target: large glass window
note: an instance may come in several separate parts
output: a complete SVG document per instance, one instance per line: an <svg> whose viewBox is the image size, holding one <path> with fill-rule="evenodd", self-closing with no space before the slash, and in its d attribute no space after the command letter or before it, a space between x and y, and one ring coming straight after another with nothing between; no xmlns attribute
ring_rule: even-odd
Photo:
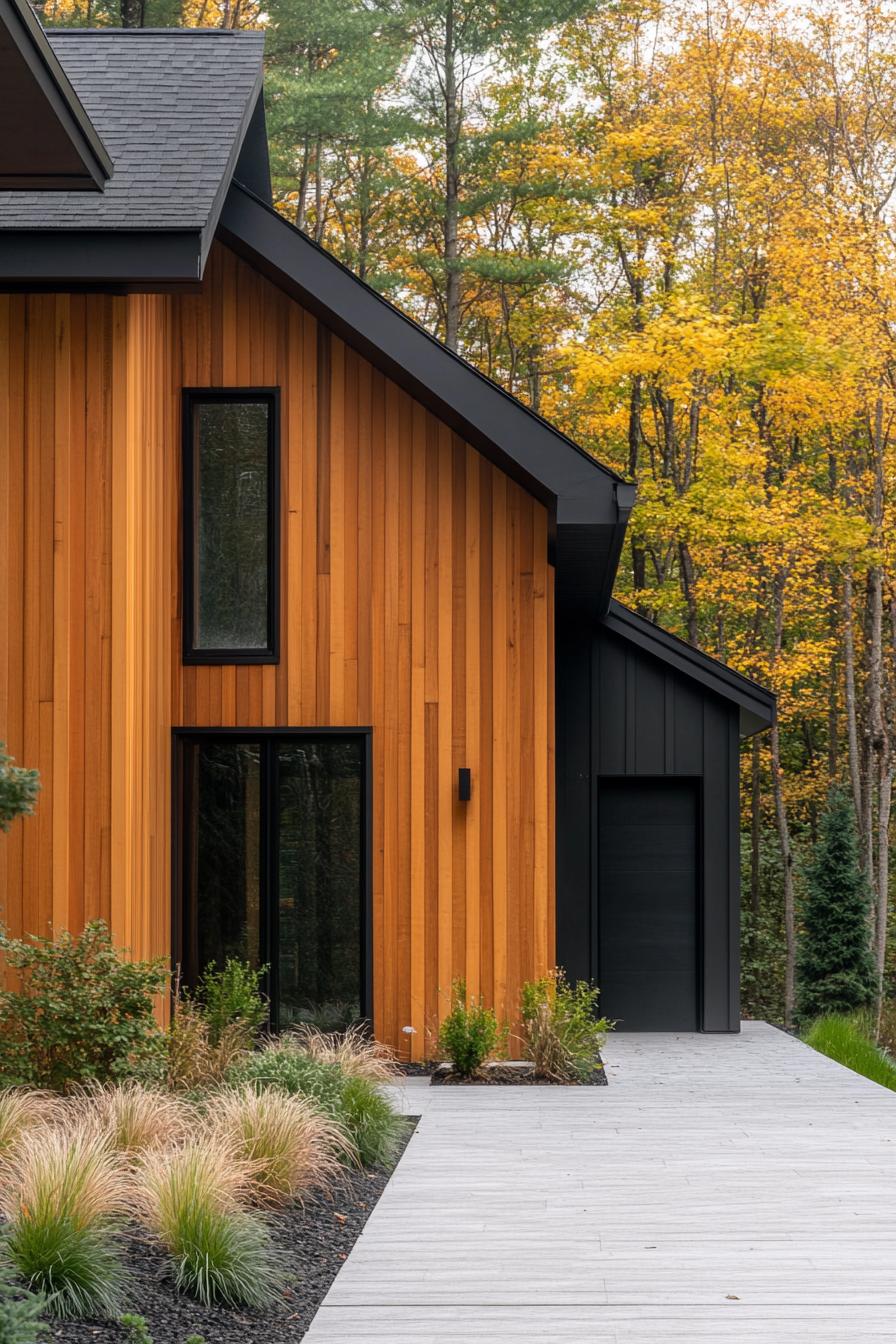
<svg viewBox="0 0 896 1344"><path fill-rule="evenodd" d="M184 659L192 662L273 661L277 654L277 405L275 392L189 392L185 393L184 436Z"/></svg>
<svg viewBox="0 0 896 1344"><path fill-rule="evenodd" d="M365 814L367 736L358 734L296 732L253 735L183 734L178 739L181 802L179 836L180 961L186 982L193 985L211 960L222 966L229 956L267 967L273 1027L309 1022L333 1031L367 1015Z"/></svg>

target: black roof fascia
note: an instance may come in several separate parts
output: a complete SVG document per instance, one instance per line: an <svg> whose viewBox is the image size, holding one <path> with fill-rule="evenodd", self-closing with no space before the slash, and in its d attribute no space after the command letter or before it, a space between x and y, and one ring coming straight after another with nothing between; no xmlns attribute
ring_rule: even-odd
<svg viewBox="0 0 896 1344"><path fill-rule="evenodd" d="M0 0L0 23L20 61L23 76L31 81L36 95L42 103L50 124L60 130L83 166L83 173L74 174L37 171L35 175L5 177L0 169L0 188L12 190L101 190L113 171L112 161L47 39L43 29L26 0Z"/></svg>
<svg viewBox="0 0 896 1344"><path fill-rule="evenodd" d="M273 204L273 197L264 96L262 91L258 96L248 124L233 174L234 179L267 204Z"/></svg>
<svg viewBox="0 0 896 1344"><path fill-rule="evenodd" d="M210 248L215 236L226 200L234 180L235 170L239 161L249 129L254 123L257 131L256 115L260 104L262 120L264 116L263 95L263 67L259 65L258 75L252 92L245 105L237 134L234 138L227 164L216 193L205 226L202 231L201 258L201 270L204 270Z"/></svg>
<svg viewBox="0 0 896 1344"><path fill-rule="evenodd" d="M127 289L199 283L202 273L201 234L198 230L125 232L115 230L47 231L12 231L0 233L0 291L9 292L52 287L58 290L76 289L86 286Z"/></svg>
<svg viewBox="0 0 896 1344"><path fill-rule="evenodd" d="M772 725L776 717L776 698L773 692L730 668L718 660L696 649L668 631L613 600L601 623L602 628L658 658L676 671L723 698L737 705L740 711L740 730L742 736L749 736Z"/></svg>
<svg viewBox="0 0 896 1344"><path fill-rule="evenodd" d="M556 503L558 523L617 524L616 486L627 484L414 322L265 203L234 182L225 204L219 233L223 241L302 302L325 323L431 408L449 425L483 451L546 503Z"/></svg>

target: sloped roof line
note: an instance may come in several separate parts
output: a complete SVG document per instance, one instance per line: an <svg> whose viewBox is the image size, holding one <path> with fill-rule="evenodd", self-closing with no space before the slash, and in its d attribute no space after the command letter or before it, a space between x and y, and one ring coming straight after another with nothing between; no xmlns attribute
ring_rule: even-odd
<svg viewBox="0 0 896 1344"><path fill-rule="evenodd" d="M224 205L219 232L223 241L250 259L336 329L350 331L352 340L381 367L394 368L404 386L411 382L415 395L438 404L439 415L473 442L493 444L535 494L556 504L558 526L567 523L613 525L632 508L634 487L442 343L264 201L234 181Z"/></svg>
<svg viewBox="0 0 896 1344"><path fill-rule="evenodd" d="M694 647L662 627L635 612L614 598L602 622L603 628L645 650L677 671L738 706L741 712L741 732L745 737L772 725L776 716L776 697L770 690L708 654Z"/></svg>

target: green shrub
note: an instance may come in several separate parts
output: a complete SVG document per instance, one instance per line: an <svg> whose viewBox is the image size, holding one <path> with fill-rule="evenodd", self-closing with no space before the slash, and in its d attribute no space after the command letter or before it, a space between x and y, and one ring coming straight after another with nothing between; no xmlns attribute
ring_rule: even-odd
<svg viewBox="0 0 896 1344"><path fill-rule="evenodd" d="M196 996L208 1025L210 1042L213 1047L219 1046L228 1028L239 1026L250 1040L268 1020L268 1005L260 990L260 984L267 968L253 969L248 963L229 957L222 970L218 970L214 961L208 965L200 980Z"/></svg>
<svg viewBox="0 0 896 1344"><path fill-rule="evenodd" d="M40 787L39 771L13 765L13 759L4 750L4 743L0 742L0 831L8 831L13 820L19 816L33 814L36 806L37 797Z"/></svg>
<svg viewBox="0 0 896 1344"><path fill-rule="evenodd" d="M888 1056L878 1048L865 1032L862 1021L854 1017L834 1014L820 1018L813 1024L804 1037L806 1043L816 1050L852 1070L891 1090L896 1091L896 1066Z"/></svg>
<svg viewBox="0 0 896 1344"><path fill-rule="evenodd" d="M153 1338L150 1333L146 1319L140 1314L126 1313L119 1318L119 1325L125 1330L128 1344L154 1344Z"/></svg>
<svg viewBox="0 0 896 1344"><path fill-rule="evenodd" d="M388 1162L394 1154L401 1130L401 1121L386 1097L372 1080L356 1075L347 1075L338 1064L326 1062L307 1056L289 1040L285 1038L245 1058L230 1071L229 1081L236 1086L250 1085L256 1089L272 1087L311 1099L343 1129L351 1144L353 1157L367 1166Z"/></svg>
<svg viewBox="0 0 896 1344"><path fill-rule="evenodd" d="M499 1026L495 1012L485 1007L481 998L468 1000L466 982L457 979L452 986L452 1002L450 1011L441 1024L439 1036L439 1050L450 1060L454 1073L461 1077L470 1077L476 1074L486 1060L503 1048L506 1040L506 1029Z"/></svg>
<svg viewBox="0 0 896 1344"><path fill-rule="evenodd" d="M149 1330L147 1321L143 1316L129 1313L120 1317L119 1324L126 1332L128 1344L154 1344L154 1340ZM184 1340L183 1344L206 1344L204 1338L196 1334L192 1334ZM4 1343L0 1338L0 1344Z"/></svg>
<svg viewBox="0 0 896 1344"><path fill-rule="evenodd" d="M164 1037L153 1017L153 996L167 988L168 974L163 963L130 962L113 946L107 926L100 921L88 924L81 935L63 933L54 940L33 937L27 940L13 939L0 930L0 950L9 968L19 973L21 988L0 991L0 1080L63 1092L76 1084L113 1081L130 1076L157 1076L163 1059Z"/></svg>
<svg viewBox="0 0 896 1344"><path fill-rule="evenodd" d="M46 1328L41 1318L46 1309L46 1299L42 1294L20 1289L15 1283L12 1275L8 1268L0 1266L0 1344L37 1344L44 1334Z"/></svg>
<svg viewBox="0 0 896 1344"><path fill-rule="evenodd" d="M527 1058L532 1060L536 1076L563 1082L583 1079L592 1073L611 1025L607 1019L598 1016L599 989L582 980L571 986L559 968L549 976L524 984L521 995L521 1012Z"/></svg>

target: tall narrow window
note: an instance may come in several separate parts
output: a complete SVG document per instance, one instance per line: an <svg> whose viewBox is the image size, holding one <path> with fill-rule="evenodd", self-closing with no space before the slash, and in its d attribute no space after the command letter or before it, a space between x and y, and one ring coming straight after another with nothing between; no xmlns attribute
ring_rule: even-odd
<svg viewBox="0 0 896 1344"><path fill-rule="evenodd" d="M278 620L277 605L278 540L277 533L278 433L276 391L187 391L184 395L184 592L184 661L197 663L268 662L277 661Z"/></svg>

